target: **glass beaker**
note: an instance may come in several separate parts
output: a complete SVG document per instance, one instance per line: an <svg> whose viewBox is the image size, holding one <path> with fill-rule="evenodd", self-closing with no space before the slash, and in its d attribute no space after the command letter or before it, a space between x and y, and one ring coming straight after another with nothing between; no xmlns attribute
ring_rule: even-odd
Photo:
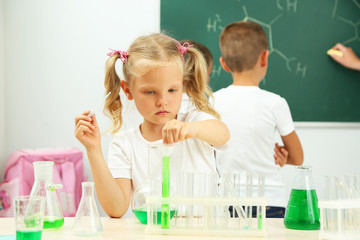
<svg viewBox="0 0 360 240"><path fill-rule="evenodd" d="M44 197L36 196L19 196L14 198L14 202L16 235L16 240L24 240L28 239L37 240L41 240L42 233L43 227L43 220L45 200Z"/></svg>
<svg viewBox="0 0 360 240"><path fill-rule="evenodd" d="M170 179L169 170L170 172L169 160L171 152L162 143L157 143L148 145L148 175L146 181L135 188L131 201L131 206L134 214L142 224L147 224L147 220L148 210L146 202L146 198L151 195L152 196L161 197L163 192L164 187L164 183L162 180L164 176L164 170L163 165L164 161L167 161L166 175L167 179L166 183L168 198L170 191L170 187L169 183ZM167 208L165 212L169 215L167 219L170 220L175 215L176 211L174 207L167 204L162 204L159 200L159 205L152 209L154 224L162 224L161 218L162 210L163 207Z"/></svg>
<svg viewBox="0 0 360 240"><path fill-rule="evenodd" d="M95 200L94 191L95 187L94 186L94 182L82 182L82 195L78 209L75 217L75 221L72 228L72 233L77 236L88 236L95 235L102 232L103 228L100 219L97 207Z"/></svg>
<svg viewBox="0 0 360 240"><path fill-rule="evenodd" d="M134 214L142 224L147 224L147 210L146 199L150 194L150 182L146 182L135 189L131 200L131 204L132 210Z"/></svg>
<svg viewBox="0 0 360 240"><path fill-rule="evenodd" d="M60 184L54 184L52 178L53 180L53 166L54 162L50 161L39 161L37 162L33 162L34 170L34 176L35 180L30 194L32 196L41 196L45 197L44 225L43 226L44 229L58 229L62 227L64 223L64 219L57 195L55 190L60 188L63 186Z"/></svg>
<svg viewBox="0 0 360 240"><path fill-rule="evenodd" d="M311 167L309 166L297 166L294 181L285 215L284 221L284 225L290 229L307 230L315 230L320 229L319 212L317 195L314 186L312 178Z"/></svg>

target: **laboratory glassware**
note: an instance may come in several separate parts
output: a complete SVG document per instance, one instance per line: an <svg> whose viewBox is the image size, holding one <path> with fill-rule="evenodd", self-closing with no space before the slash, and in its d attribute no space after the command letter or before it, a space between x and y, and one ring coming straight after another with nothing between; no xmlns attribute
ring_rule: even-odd
<svg viewBox="0 0 360 240"><path fill-rule="evenodd" d="M312 176L312 171L310 166L296 166L296 173L291 191L289 200L284 219L284 224L287 228L291 229L306 230L316 230L320 229L319 213L318 202L316 191L314 187Z"/></svg>
<svg viewBox="0 0 360 240"><path fill-rule="evenodd" d="M74 223L72 229L72 233L77 236L89 236L96 235L103 231L103 228L101 223L100 218L95 199L95 191L94 182L82 182L82 196L80 202L79 207L76 214Z"/></svg>
<svg viewBox="0 0 360 240"><path fill-rule="evenodd" d="M58 229L62 227L64 223L64 219L61 207L55 190L63 187L61 184L53 184L53 166L54 162L50 161L39 161L33 162L34 170L34 176L35 180L30 194L32 196L43 196L45 199L44 224L43 229Z"/></svg>

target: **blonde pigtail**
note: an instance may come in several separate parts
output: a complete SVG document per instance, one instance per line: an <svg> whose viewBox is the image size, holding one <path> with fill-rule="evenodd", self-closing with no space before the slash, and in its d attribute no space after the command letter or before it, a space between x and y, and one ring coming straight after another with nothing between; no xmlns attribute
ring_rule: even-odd
<svg viewBox="0 0 360 240"><path fill-rule="evenodd" d="M218 119L220 119L220 116L211 105L208 99L213 97L211 89L206 85L206 79L207 65L204 58L200 52L196 49L191 47L187 49L187 54L189 54L186 59L185 66L185 74L184 78L185 84L185 90L189 97L192 99L193 103L198 110L208 113L212 115Z"/></svg>
<svg viewBox="0 0 360 240"><path fill-rule="evenodd" d="M107 131L111 130L111 133L115 133L121 128L122 122L122 115L121 117L122 109L122 105L119 94L121 87L121 81L116 72L115 66L116 62L120 55L113 55L107 60L106 65L105 78L104 85L107 93L111 92L111 93L105 102L104 111L105 114L112 119L113 125Z"/></svg>

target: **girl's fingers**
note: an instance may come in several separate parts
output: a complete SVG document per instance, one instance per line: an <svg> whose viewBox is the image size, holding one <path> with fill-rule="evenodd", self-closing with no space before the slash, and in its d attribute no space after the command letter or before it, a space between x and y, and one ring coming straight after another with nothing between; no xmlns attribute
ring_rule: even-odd
<svg viewBox="0 0 360 240"><path fill-rule="evenodd" d="M77 139L78 137L78 139L85 135L87 132L87 134L91 134L92 132L93 131L89 128L83 125L80 125L82 126L77 127L75 131L75 135Z"/></svg>
<svg viewBox="0 0 360 240"><path fill-rule="evenodd" d="M79 128L81 126L86 126L90 129L95 129L95 126L91 123L85 120L79 120L76 125L76 128Z"/></svg>
<svg viewBox="0 0 360 240"><path fill-rule="evenodd" d="M82 120L90 122L92 121L92 118L87 117L87 115L85 114L83 114L87 112L85 112L82 114L75 117L75 125L77 125L77 123L81 120Z"/></svg>

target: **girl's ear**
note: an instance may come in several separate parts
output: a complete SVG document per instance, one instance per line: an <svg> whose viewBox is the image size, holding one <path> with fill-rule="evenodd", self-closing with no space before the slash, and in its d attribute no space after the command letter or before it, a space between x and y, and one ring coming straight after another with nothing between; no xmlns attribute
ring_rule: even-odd
<svg viewBox="0 0 360 240"><path fill-rule="evenodd" d="M222 67L226 72L231 72L230 68L228 67L223 58L224 57L220 57L220 59L219 60Z"/></svg>
<svg viewBox="0 0 360 240"><path fill-rule="evenodd" d="M126 81L122 80L121 83L121 87L123 90L128 100L133 100L133 97L130 90L128 83Z"/></svg>

